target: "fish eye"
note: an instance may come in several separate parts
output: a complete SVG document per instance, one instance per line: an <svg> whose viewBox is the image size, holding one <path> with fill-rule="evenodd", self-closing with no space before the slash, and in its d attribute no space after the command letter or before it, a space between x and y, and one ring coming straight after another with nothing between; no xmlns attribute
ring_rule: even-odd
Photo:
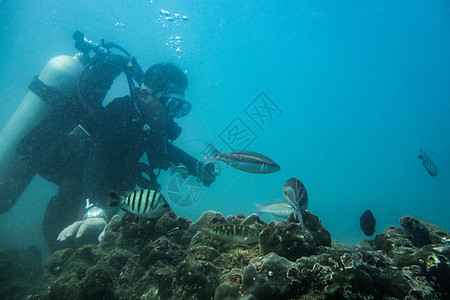
<svg viewBox="0 0 450 300"><path fill-rule="evenodd" d="M170 206L166 203L165 202L162 206L165 208Z"/></svg>

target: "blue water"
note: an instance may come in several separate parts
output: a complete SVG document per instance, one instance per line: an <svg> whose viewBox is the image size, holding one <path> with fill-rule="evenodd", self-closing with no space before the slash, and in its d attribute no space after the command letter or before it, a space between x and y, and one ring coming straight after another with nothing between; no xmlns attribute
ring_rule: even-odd
<svg viewBox="0 0 450 300"><path fill-rule="evenodd" d="M319 216L335 240L356 244L365 237L359 227L359 216L370 208L377 219L376 234L389 225L398 225L399 217L409 214L450 229L450 31L450 3L446 1L134 1L16 1L0 1L0 67L0 127L4 126L27 93L27 85L53 56L76 54L71 36L75 30L83 31L88 38L98 42L103 38L118 43L138 58L143 67L167 60L186 70L190 81L187 96L194 106L190 115L179 121L184 131L176 144L200 159L207 141L212 141L219 150L230 151L241 146L268 156L282 166L281 171L266 175L255 175L228 168L223 169L211 187L197 190L200 195L189 205L172 205L176 213L195 220L205 209L218 210L225 214L252 214L255 210L254 203L267 204L282 197L281 187L289 177L298 177L306 186L309 196L308 210ZM40 227L47 203L56 188L38 177L9 213L0 216L0 248L23 247L36 244L45 249ZM436 178L429 176L418 158L421 148L435 161L440 173ZM105 101L128 93L123 78L119 78ZM159 10L188 17L188 21L167 19ZM173 177L169 172L161 175L164 193ZM234 129L247 134L238 138L229 135ZM261 94L272 110L261 108ZM260 117L247 114L256 108L264 115ZM269 222L270 217L262 215Z"/></svg>

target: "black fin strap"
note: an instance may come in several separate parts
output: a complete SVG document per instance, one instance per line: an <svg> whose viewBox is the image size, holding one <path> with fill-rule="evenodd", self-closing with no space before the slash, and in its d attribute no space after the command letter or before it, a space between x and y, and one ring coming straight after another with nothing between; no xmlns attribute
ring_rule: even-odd
<svg viewBox="0 0 450 300"><path fill-rule="evenodd" d="M39 76L35 76L29 85L29 89L35 94L41 98L44 102L52 106L58 106L65 103L67 102L62 100L67 98L57 89L53 87L47 85L41 81L38 77Z"/></svg>

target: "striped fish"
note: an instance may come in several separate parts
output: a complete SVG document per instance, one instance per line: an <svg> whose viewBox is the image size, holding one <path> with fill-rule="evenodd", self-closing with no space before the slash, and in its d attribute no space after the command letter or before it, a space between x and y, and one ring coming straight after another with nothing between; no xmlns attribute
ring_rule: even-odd
<svg viewBox="0 0 450 300"><path fill-rule="evenodd" d="M438 175L438 170L435 164L426 154L426 153L421 150L420 149L421 154L417 157L422 160L423 165L429 174L429 175L433 176L433 177Z"/></svg>
<svg viewBox="0 0 450 300"><path fill-rule="evenodd" d="M226 163L235 168L246 172L258 174L266 174L275 172L280 170L281 168L279 165L269 158L261 154L253 152L243 152L223 153L215 151L213 156L209 162L216 161L221 161Z"/></svg>
<svg viewBox="0 0 450 300"><path fill-rule="evenodd" d="M306 189L302 182L296 178L291 178L285 182L282 188L283 194L287 202L291 205L294 210L294 217L298 216L299 221L302 229L305 229L303 219L303 214L306 210L308 205L308 197Z"/></svg>
<svg viewBox="0 0 450 300"><path fill-rule="evenodd" d="M252 244L258 242L259 231L253 227L240 225L218 224L210 224L202 227L200 230L211 235L219 239L224 241L229 242L240 244Z"/></svg>
<svg viewBox="0 0 450 300"><path fill-rule="evenodd" d="M121 195L115 192L108 193L111 200L110 206L120 205L123 210L143 218L158 218L166 212L170 210L170 207L163 195L156 191L147 189L143 189L123 193L125 195Z"/></svg>

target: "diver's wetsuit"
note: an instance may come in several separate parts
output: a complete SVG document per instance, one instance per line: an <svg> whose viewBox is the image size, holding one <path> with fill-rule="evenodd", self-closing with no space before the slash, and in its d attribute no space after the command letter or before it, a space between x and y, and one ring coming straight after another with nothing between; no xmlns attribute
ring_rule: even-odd
<svg viewBox="0 0 450 300"><path fill-rule="evenodd" d="M107 196L110 191L120 191L133 190L137 184L142 188L157 188L156 177L152 171L154 167L167 169L169 160L174 163L183 162L192 175L197 176L198 161L194 158L171 144L157 132L147 130L137 107L131 97L127 96L114 100L103 108L99 105L94 111L87 111L85 106L78 103L55 107L51 114L33 129L21 142L17 150L33 171L59 186L59 194L50 200L43 222L43 229L49 248L52 252L65 245L56 241L58 234L65 228L81 217L85 203L85 199L89 198L95 205L104 209L110 218L117 210L111 211L107 202ZM113 81L120 73L109 65L93 68L81 84L84 91L91 91L91 95L84 92L92 103L100 103ZM150 166L140 163L139 160L147 150ZM145 169L150 176L150 181L140 176Z"/></svg>

